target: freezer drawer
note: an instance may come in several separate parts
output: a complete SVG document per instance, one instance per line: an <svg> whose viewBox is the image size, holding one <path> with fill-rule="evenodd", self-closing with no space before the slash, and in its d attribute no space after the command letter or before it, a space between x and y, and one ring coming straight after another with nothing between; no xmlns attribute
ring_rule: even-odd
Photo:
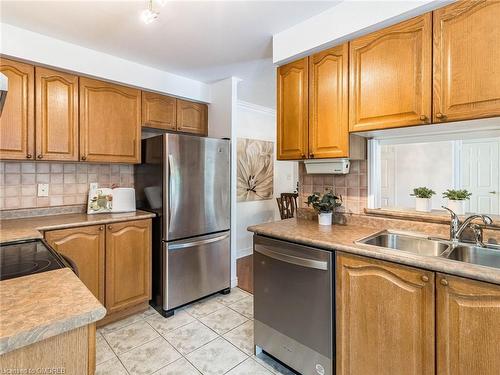
<svg viewBox="0 0 500 375"><path fill-rule="evenodd" d="M334 352L333 266L334 258L331 252L259 236L254 236L254 325L255 344L296 370L303 374L333 374Z"/></svg>
<svg viewBox="0 0 500 375"><path fill-rule="evenodd" d="M230 231L176 241L163 243L164 258L165 278L163 306L163 310L170 310L208 295L230 287Z"/></svg>

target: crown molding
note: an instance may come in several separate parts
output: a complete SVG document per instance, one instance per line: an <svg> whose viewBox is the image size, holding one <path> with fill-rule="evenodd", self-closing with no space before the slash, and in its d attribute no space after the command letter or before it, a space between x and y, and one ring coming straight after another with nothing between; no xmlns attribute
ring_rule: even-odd
<svg viewBox="0 0 500 375"><path fill-rule="evenodd" d="M276 111L275 109L256 104L248 102L242 100L238 100L237 103L238 106L245 109L255 111L264 114L276 116Z"/></svg>

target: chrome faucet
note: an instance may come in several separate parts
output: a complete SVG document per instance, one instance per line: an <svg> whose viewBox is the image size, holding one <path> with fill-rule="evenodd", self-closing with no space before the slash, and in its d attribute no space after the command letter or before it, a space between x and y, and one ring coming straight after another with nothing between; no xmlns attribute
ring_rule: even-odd
<svg viewBox="0 0 500 375"><path fill-rule="evenodd" d="M492 218L486 215L476 214L469 216L462 222L460 220L457 214L449 208L441 206L450 213L451 217L450 226L450 241L455 242L459 242L462 234L465 229L469 227L473 230L475 238L476 245L484 247L485 245L483 242L483 234L482 227L471 222L476 219L481 219L485 225L490 225L493 223Z"/></svg>

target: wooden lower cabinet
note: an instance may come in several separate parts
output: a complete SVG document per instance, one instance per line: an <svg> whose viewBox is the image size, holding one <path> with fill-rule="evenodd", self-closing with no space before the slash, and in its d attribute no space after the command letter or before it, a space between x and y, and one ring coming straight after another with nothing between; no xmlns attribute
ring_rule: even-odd
<svg viewBox="0 0 500 375"><path fill-rule="evenodd" d="M442 274L437 274L437 375L444 375L471 374L478 375L487 375L500 374L500 286Z"/></svg>
<svg viewBox="0 0 500 375"><path fill-rule="evenodd" d="M336 266L337 342L336 360L337 374L350 375L398 375L435 374L435 309L434 272L427 271L371 259L347 255L339 253Z"/></svg>
<svg viewBox="0 0 500 375"><path fill-rule="evenodd" d="M0 373L4 374L50 374L94 375L96 362L96 328L95 324L89 324L37 342L4 354L0 356ZM55 372L47 372L52 368ZM61 372L56 372L58 368ZM14 372L17 370L21 372Z"/></svg>
<svg viewBox="0 0 500 375"><path fill-rule="evenodd" d="M151 254L152 248L151 225L151 219L138 220L121 222L105 225L86 226L45 232L45 239L54 249L72 260L78 268L79 277L86 286L107 309L107 316L96 324L100 326L145 310L151 295Z"/></svg>
<svg viewBox="0 0 500 375"><path fill-rule="evenodd" d="M138 220L107 225L106 236L106 291L105 306L109 315L139 303L148 301L151 297L151 220Z"/></svg>
<svg viewBox="0 0 500 375"><path fill-rule="evenodd" d="M105 238L104 225L100 226L90 226L50 231L45 233L45 238L52 248L71 259L77 265L79 277L86 286L103 305L105 301L104 298L104 268Z"/></svg>

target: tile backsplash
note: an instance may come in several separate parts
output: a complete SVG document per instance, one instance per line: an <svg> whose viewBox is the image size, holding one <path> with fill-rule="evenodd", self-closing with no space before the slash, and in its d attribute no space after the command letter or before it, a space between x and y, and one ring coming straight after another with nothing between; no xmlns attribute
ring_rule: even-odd
<svg viewBox="0 0 500 375"><path fill-rule="evenodd" d="M363 213L364 208L367 207L367 160L357 161L352 160L349 174L344 175L322 174L307 174L303 161L299 163L299 207L307 207L305 202L310 194L314 192L318 192L322 193L327 189L331 189L337 194L343 195L343 203L341 211L356 213Z"/></svg>
<svg viewBox="0 0 500 375"><path fill-rule="evenodd" d="M115 184L121 187L134 187L133 165L74 163L42 162L30 162L0 161L0 209L10 209L61 206L87 203L87 196L90 183L97 182L100 187L110 187ZM49 184L49 197L37 197L37 187L38 183Z"/></svg>

